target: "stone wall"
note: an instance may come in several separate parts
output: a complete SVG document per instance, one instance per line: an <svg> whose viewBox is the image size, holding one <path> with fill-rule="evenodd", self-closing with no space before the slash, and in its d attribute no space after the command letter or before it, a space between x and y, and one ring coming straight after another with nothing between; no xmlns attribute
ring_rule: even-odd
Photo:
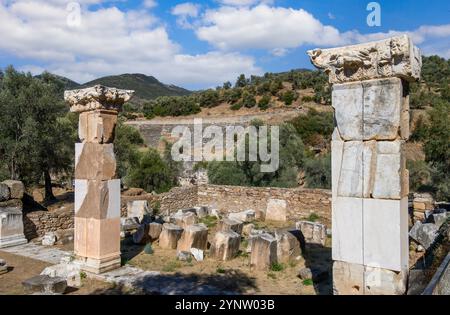
<svg viewBox="0 0 450 315"><path fill-rule="evenodd" d="M24 214L23 218L24 224L24 231L25 237L29 240L34 238L43 236L46 232L53 232L61 230L65 230L74 228L74 211L72 207L68 208L63 208L52 211L35 211Z"/></svg>

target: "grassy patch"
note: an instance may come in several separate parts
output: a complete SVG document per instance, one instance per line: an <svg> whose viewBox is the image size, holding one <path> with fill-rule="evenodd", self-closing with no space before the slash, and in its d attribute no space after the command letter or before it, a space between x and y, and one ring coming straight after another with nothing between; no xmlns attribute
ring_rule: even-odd
<svg viewBox="0 0 450 315"><path fill-rule="evenodd" d="M315 213L312 213L305 219L311 222L316 222L319 218L320 220L320 216Z"/></svg>
<svg viewBox="0 0 450 315"><path fill-rule="evenodd" d="M308 286L314 285L313 284L313 280L311 279L306 279L302 281L303 285Z"/></svg>
<svg viewBox="0 0 450 315"><path fill-rule="evenodd" d="M278 278L275 276L277 275L272 272L270 272L267 274L268 278L274 279Z"/></svg>
<svg viewBox="0 0 450 315"><path fill-rule="evenodd" d="M85 272L81 271L80 273L80 277L82 280L87 278L87 274Z"/></svg>
<svg viewBox="0 0 450 315"><path fill-rule="evenodd" d="M293 268L297 266L298 262L296 261L290 261L289 264L290 267Z"/></svg>
<svg viewBox="0 0 450 315"><path fill-rule="evenodd" d="M236 256L240 257L247 258L249 257L249 253L248 253L245 251L239 250L238 255Z"/></svg>
<svg viewBox="0 0 450 315"><path fill-rule="evenodd" d="M199 220L201 224L202 223L205 224L208 228L212 228L217 225L217 217L213 216L207 216Z"/></svg>
<svg viewBox="0 0 450 315"><path fill-rule="evenodd" d="M247 248L248 246L248 240L247 239L243 239L241 243L242 247Z"/></svg>
<svg viewBox="0 0 450 315"><path fill-rule="evenodd" d="M227 271L226 270L220 267L219 266L216 270L217 273L223 274Z"/></svg>
<svg viewBox="0 0 450 315"><path fill-rule="evenodd" d="M169 261L162 269L162 271L167 272L173 272L177 269L183 266L181 264L179 261Z"/></svg>
<svg viewBox="0 0 450 315"><path fill-rule="evenodd" d="M280 263L273 263L270 268L271 272L272 271L278 272L281 271L285 269L285 265Z"/></svg>

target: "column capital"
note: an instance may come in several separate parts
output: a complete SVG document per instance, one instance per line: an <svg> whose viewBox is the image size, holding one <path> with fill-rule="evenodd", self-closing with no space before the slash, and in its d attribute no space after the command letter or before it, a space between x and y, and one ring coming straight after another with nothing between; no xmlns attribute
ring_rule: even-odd
<svg viewBox="0 0 450 315"><path fill-rule="evenodd" d="M131 99L134 94L134 90L125 90L107 87L100 85L95 85L95 86L83 89L65 91L64 96L66 103L70 105L70 112L83 112L97 110L101 109L106 110L112 110L117 112L121 110L123 104Z"/></svg>
<svg viewBox="0 0 450 315"><path fill-rule="evenodd" d="M311 61L317 68L322 69L329 75L329 82L333 84L374 79L393 77L399 77L408 81L416 81L420 79L422 62L421 53L417 47L413 45L412 40L406 35L402 35L378 41L349 46L327 49L316 49L308 51Z"/></svg>

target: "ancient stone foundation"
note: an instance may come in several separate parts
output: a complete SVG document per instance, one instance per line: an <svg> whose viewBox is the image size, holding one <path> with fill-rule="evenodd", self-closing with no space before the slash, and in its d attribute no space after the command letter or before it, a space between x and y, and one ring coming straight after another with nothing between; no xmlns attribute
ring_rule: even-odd
<svg viewBox="0 0 450 315"><path fill-rule="evenodd" d="M332 96L336 126L332 140L332 233L333 281L335 294L401 294L405 293L408 268L408 172L405 166L403 147L409 136L409 93L408 82L418 80L420 76L421 64L421 56L419 51L407 36L400 36L381 41L333 49L318 49L308 52L314 65L326 72L333 87Z"/></svg>
<svg viewBox="0 0 450 315"><path fill-rule="evenodd" d="M22 213L23 208L22 204L22 200L24 193L24 187L23 183L19 181L8 180L0 183L0 248L2 248L20 245L27 243L24 234L23 214Z"/></svg>
<svg viewBox="0 0 450 315"><path fill-rule="evenodd" d="M79 120L79 137L82 142L75 145L75 225L74 250L77 257L81 262L83 270L97 274L120 267L120 194L121 190L120 179L116 179L116 162L114 154L113 145L117 117L122 105L132 97L134 91L119 90L98 85L94 87L81 90L65 91L65 100L70 106L71 111L80 113Z"/></svg>

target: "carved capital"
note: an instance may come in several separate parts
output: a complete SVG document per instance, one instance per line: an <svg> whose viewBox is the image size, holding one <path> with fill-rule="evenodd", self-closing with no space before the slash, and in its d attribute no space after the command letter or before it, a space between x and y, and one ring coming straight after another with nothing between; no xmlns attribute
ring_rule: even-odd
<svg viewBox="0 0 450 315"><path fill-rule="evenodd" d="M70 112L83 112L101 109L108 110L120 111L124 103L129 101L134 96L134 91L130 90L123 90L115 88L111 88L100 85L96 85L93 87L82 89L65 91L64 96L65 100L70 106Z"/></svg>
<svg viewBox="0 0 450 315"><path fill-rule="evenodd" d="M317 49L308 51L311 61L317 68L322 69L328 74L330 83L341 83L391 77L399 77L409 81L416 81L420 79L422 60L420 51L417 47L413 45L412 41L407 35L403 35L379 41L343 47L327 49Z"/></svg>

